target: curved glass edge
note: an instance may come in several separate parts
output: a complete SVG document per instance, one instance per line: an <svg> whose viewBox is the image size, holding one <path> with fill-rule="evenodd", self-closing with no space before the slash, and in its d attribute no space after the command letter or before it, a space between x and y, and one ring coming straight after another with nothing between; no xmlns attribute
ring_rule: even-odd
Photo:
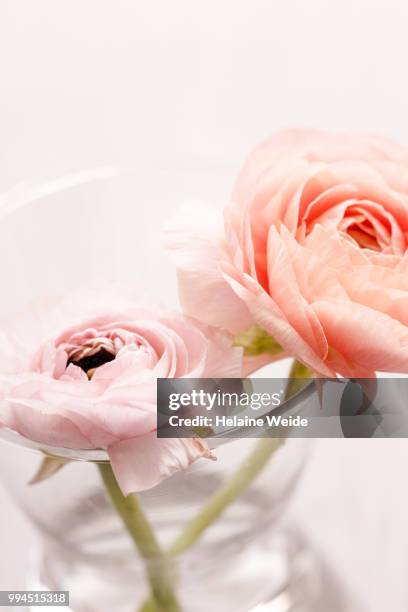
<svg viewBox="0 0 408 612"><path fill-rule="evenodd" d="M105 462L109 461L109 457L107 453L104 449L72 449L61 447L55 447L39 443L28 439L8 428L2 427L0 430L0 439L7 443L23 447L31 450L35 452L66 459L74 461L101 462ZM317 391L312 379L302 390L275 409L271 413L288 415L297 413L303 409L313 398L316 395ZM241 428L232 428L227 432L223 432L213 437L205 439L209 447L214 449L233 440L248 437L250 429L243 427Z"/></svg>
<svg viewBox="0 0 408 612"><path fill-rule="evenodd" d="M0 220L6 217L25 206L52 195L89 183L113 179L122 176L130 176L135 173L148 171L171 172L176 166L179 172L199 172L199 167L183 167L178 163L163 160L157 161L151 160L146 162L140 161L129 164L123 163L111 165L103 165L51 178L42 182L26 181L19 183L6 191L0 192ZM107 452L102 449L72 449L61 447L55 447L39 443L31 440L6 427L0 426L0 441L26 448L34 452L46 454L78 461L105 462L110 461ZM204 169L204 172L215 172L224 174L231 172L231 168L209 167Z"/></svg>
<svg viewBox="0 0 408 612"><path fill-rule="evenodd" d="M94 182L113 179L123 176L137 175L139 173L171 173L175 172L187 174L195 173L228 176L233 177L233 168L228 165L214 164L208 164L187 163L182 164L173 160L150 160L144 161L140 160L133 163L123 163L102 165L52 177L42 182L28 181L23 181L0 193L0 219L27 205L61 192Z"/></svg>
<svg viewBox="0 0 408 612"><path fill-rule="evenodd" d="M11 444L26 448L34 452L56 457L61 458L65 458L69 460L93 462L106 462L110 460L106 451L102 449L72 449L61 447L56 447L43 444L30 440L13 431L3 426L0 430L0 440L5 442Z"/></svg>
<svg viewBox="0 0 408 612"><path fill-rule="evenodd" d="M56 193L95 181L108 180L123 175L131 175L137 171L157 168L161 171L168 171L174 164L167 163L155 164L151 162L140 162L133 164L105 165L56 177L40 184L26 183L19 184L7 191L0 193L0 220L24 206ZM0 441L26 448L34 452L63 458L74 461L105 462L109 461L109 457L105 449L73 449L46 445L29 439L6 427L0 427ZM291 398L280 405L279 409L270 412L288 414L311 396L311 380L304 388ZM206 440L210 448L215 448L233 440L246 437L246 428L233 429ZM216 168L224 174L231 170L230 168ZM205 168L206 172L214 172L214 168ZM191 172L192 168L184 168L184 172ZM235 437L225 437L236 433ZM197 171L196 167L193 171Z"/></svg>

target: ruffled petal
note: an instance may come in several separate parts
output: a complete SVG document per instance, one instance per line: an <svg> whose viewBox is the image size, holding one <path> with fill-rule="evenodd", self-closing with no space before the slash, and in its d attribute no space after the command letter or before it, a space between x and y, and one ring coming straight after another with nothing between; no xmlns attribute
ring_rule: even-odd
<svg viewBox="0 0 408 612"><path fill-rule="evenodd" d="M165 243L168 249L172 252L177 269L180 300L185 313L210 325L224 328L234 333L247 329L252 324L252 319L245 304L236 296L223 276L220 265L224 255L222 243L223 228L221 216L211 209L199 204L191 204L182 208L167 228L165 236Z"/></svg>
<svg viewBox="0 0 408 612"><path fill-rule="evenodd" d="M155 432L150 435L119 442L110 447L108 451L113 470L124 495L152 488L178 471L187 469L193 462L202 457L214 458L204 441L197 438L188 439L158 438Z"/></svg>
<svg viewBox="0 0 408 612"><path fill-rule="evenodd" d="M334 371L345 376L367 376L377 371L389 371L401 373L408 373L408 328L387 315L360 304L335 300L316 301L312 307L324 328L330 348L327 363Z"/></svg>

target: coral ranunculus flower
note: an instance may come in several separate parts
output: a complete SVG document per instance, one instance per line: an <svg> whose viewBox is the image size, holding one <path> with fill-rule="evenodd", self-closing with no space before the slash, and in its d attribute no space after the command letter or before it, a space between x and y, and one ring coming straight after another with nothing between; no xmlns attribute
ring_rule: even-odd
<svg viewBox="0 0 408 612"><path fill-rule="evenodd" d="M150 488L176 471L186 468L199 457L212 457L207 445L199 439L158 439L156 433L156 382L158 377L237 377L241 375L242 349L233 346L229 335L174 313L138 307L125 300L105 298L91 292L70 296L51 306L34 307L0 329L0 424L13 430L30 440L49 446L73 449L107 449L116 478L125 494Z"/></svg>
<svg viewBox="0 0 408 612"><path fill-rule="evenodd" d="M240 173L223 220L214 213L198 206L183 211L168 230L168 241L177 262L181 301L186 313L210 324L221 325L235 333L245 331L255 324L272 336L287 354L294 356L321 375L373 376L376 371L408 372L408 149L382 137L366 134L333 134L310 130L287 130L277 134L256 148Z"/></svg>

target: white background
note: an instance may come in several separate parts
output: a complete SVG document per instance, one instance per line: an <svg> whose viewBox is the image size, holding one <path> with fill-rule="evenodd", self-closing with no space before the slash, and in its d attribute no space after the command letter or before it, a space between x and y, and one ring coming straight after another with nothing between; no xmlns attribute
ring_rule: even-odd
<svg viewBox="0 0 408 612"><path fill-rule="evenodd" d="M200 161L236 169L253 145L276 129L292 125L380 131L408 143L408 4L402 0L205 0L140 1L134 0L3 0L0 4L0 187L2 191L31 178L37 181L94 165L150 159ZM351 442L347 443L322 442L301 492L298 515L305 530L324 552L346 587L357 593L369 612L382 612L387 607L397 612L408 609L407 565L408 531L405 525L408 450L405 441ZM0 588L21 587L21 564L30 530L3 494L0 509Z"/></svg>

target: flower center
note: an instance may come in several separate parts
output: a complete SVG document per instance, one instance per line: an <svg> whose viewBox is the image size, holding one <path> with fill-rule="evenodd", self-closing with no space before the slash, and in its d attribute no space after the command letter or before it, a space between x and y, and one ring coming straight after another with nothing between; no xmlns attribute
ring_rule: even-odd
<svg viewBox="0 0 408 612"><path fill-rule="evenodd" d="M72 364L81 368L87 375L90 380L96 369L102 365L111 361L115 359L116 355L110 352L103 348L101 348L98 352L85 356L79 359L80 360L70 359L68 361L68 365Z"/></svg>
<svg viewBox="0 0 408 612"><path fill-rule="evenodd" d="M347 232L351 238L353 238L358 245L362 248L367 248L376 251L381 251L381 248L378 242L377 238L368 228L358 224L353 224L348 228Z"/></svg>
<svg viewBox="0 0 408 612"><path fill-rule="evenodd" d="M354 240L356 244L362 248L382 252L393 248L393 229L389 217L386 212L375 205L370 203L363 202L348 207L343 218L339 224L339 228Z"/></svg>

